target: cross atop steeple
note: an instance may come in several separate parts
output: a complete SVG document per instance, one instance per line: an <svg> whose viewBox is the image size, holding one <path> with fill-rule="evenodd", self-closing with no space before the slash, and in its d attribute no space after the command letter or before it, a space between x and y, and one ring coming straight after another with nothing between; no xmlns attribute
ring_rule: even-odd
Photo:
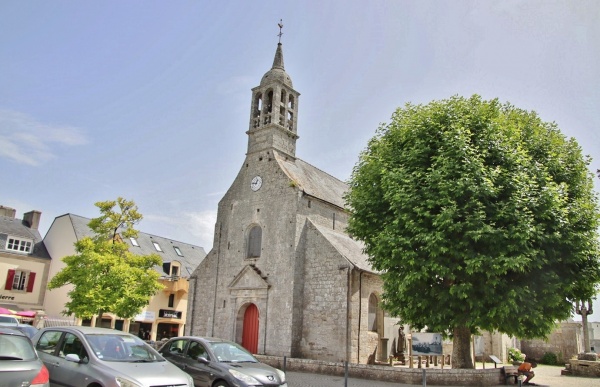
<svg viewBox="0 0 600 387"><path fill-rule="evenodd" d="M281 18L280 21L278 24L280 30L278 35L279 39L279 43L281 43L281 36L283 35L282 30L283 27L282 20Z"/></svg>

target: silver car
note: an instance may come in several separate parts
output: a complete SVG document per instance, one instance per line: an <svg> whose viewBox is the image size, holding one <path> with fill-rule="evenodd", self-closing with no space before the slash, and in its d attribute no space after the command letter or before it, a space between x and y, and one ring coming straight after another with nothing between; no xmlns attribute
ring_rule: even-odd
<svg viewBox="0 0 600 387"><path fill-rule="evenodd" d="M157 387L161 386L176 387L194 387L191 377L167 361L146 343L137 337L121 331L109 329L77 326L66 326L64 327L49 327L41 329L32 339L41 359L49 370L51 386L94 387Z"/></svg>
<svg viewBox="0 0 600 387"><path fill-rule="evenodd" d="M48 370L39 358L29 338L21 332L12 328L0 326L0 387L30 386L31 387L49 387L49 377Z"/></svg>
<svg viewBox="0 0 600 387"><path fill-rule="evenodd" d="M260 363L251 353L236 343L216 338L208 338L192 336L172 338L163 345L159 351L165 358L190 374L193 378L196 387L248 387L252 386L275 387L287 387L285 373L264 363Z"/></svg>

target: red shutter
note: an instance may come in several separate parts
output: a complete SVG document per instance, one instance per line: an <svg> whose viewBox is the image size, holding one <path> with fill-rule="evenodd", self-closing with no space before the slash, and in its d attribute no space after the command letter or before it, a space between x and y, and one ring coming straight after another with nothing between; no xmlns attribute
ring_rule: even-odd
<svg viewBox="0 0 600 387"><path fill-rule="evenodd" d="M5 286L5 290L12 290L12 286L16 271L13 269L9 269Z"/></svg>
<svg viewBox="0 0 600 387"><path fill-rule="evenodd" d="M27 287L26 292L32 292L35 280L36 273L32 272L30 272L29 275Z"/></svg>

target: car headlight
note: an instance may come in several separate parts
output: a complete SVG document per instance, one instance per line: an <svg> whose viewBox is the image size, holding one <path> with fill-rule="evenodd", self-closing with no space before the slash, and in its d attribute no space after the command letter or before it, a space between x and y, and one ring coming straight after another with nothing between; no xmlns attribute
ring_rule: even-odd
<svg viewBox="0 0 600 387"><path fill-rule="evenodd" d="M143 387L143 386L128 379L121 377L116 377L115 379L118 386L123 387Z"/></svg>
<svg viewBox="0 0 600 387"><path fill-rule="evenodd" d="M192 377L188 374L186 374L188 378L188 386L190 387L194 387L194 381Z"/></svg>
<svg viewBox="0 0 600 387"><path fill-rule="evenodd" d="M254 378L250 376L233 369L229 369L230 374L235 377L235 378L244 382L247 384L256 385L262 385L259 381Z"/></svg>
<svg viewBox="0 0 600 387"><path fill-rule="evenodd" d="M276 369L277 372L280 378L282 383L285 383L286 381L286 377L285 372L282 371L278 369Z"/></svg>

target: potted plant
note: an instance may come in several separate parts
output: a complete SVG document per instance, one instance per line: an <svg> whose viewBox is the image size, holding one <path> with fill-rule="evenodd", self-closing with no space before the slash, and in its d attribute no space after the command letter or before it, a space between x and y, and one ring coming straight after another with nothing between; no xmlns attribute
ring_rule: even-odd
<svg viewBox="0 0 600 387"><path fill-rule="evenodd" d="M514 365L518 365L524 362L526 355L522 353L519 349L515 348L508 348L508 361L512 363Z"/></svg>

